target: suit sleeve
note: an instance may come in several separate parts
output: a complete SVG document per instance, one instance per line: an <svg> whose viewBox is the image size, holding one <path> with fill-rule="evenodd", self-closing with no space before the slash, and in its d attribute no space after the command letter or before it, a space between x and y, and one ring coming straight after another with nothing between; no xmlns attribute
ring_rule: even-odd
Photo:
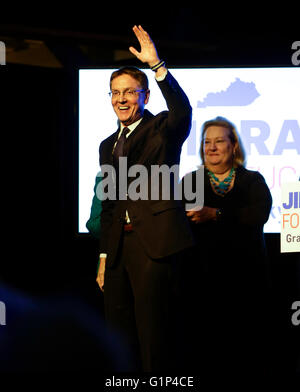
<svg viewBox="0 0 300 392"><path fill-rule="evenodd" d="M189 102L188 98L176 80L169 71L163 81L157 81L158 85L166 101L168 109L168 113L164 120L164 124L161 124L161 128L168 138L173 138L179 142L183 143L189 134L191 126L192 109Z"/></svg>
<svg viewBox="0 0 300 392"><path fill-rule="evenodd" d="M110 228L112 224L113 217L113 213L115 201L107 199L101 201L102 209L100 217L101 224L100 229L99 253L107 253L107 243L108 241ZM102 142L99 149L100 157L100 167L106 163L103 157L105 155L104 152L103 142ZM101 182L101 186L103 185L103 181L107 177L103 177L103 179ZM104 193L102 190L102 196ZM112 184L112 179L111 182Z"/></svg>
<svg viewBox="0 0 300 392"><path fill-rule="evenodd" d="M87 222L86 221L86 226L89 231L94 237L99 238L100 234L100 230L101 226L100 221L100 217L102 209L101 200L98 198L97 193L97 188L99 184L103 177L97 176L95 182L94 191L94 195L92 200L92 204L90 214L90 216Z"/></svg>
<svg viewBox="0 0 300 392"><path fill-rule="evenodd" d="M239 207L229 207L222 209L222 221L233 221L243 225L264 225L268 220L272 204L272 197L268 187L263 177L260 173L256 172L251 175L251 177L244 186L247 197L247 202L245 206Z"/></svg>

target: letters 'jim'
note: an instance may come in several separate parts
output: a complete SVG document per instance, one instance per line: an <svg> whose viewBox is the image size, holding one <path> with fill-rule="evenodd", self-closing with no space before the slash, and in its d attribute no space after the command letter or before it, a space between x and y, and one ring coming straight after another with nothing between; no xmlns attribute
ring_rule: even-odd
<svg viewBox="0 0 300 392"><path fill-rule="evenodd" d="M289 192L289 200L287 205L287 203L283 203L283 208L286 209L296 208L300 208L300 192Z"/></svg>

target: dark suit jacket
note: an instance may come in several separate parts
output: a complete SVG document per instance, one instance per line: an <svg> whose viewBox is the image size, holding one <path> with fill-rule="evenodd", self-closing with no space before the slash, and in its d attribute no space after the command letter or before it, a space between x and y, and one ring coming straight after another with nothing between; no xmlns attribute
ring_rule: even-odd
<svg viewBox="0 0 300 392"><path fill-rule="evenodd" d="M205 280L202 285L215 290L216 296L225 301L225 296L231 293L235 301L244 299L246 294L254 302L255 298L259 300L260 289L268 284L269 270L263 231L263 226L268 220L272 204L272 198L268 187L263 177L259 172L248 170L240 165L236 170L236 175L233 188L223 197L216 194L212 189L206 169L204 177L204 206L222 209L222 216L216 221L208 221L200 224L190 223L198 246L194 251L194 257L196 261L189 271L190 276L202 276ZM196 181L196 172L192 172L194 185ZM199 278L195 284L199 285Z"/></svg>
<svg viewBox="0 0 300 392"><path fill-rule="evenodd" d="M127 209L132 224L142 243L147 254L152 258L159 259L176 253L194 244L192 233L181 202L173 199L172 194L170 200L150 200L107 200L102 203L100 243L100 253L107 253L107 265L113 265L122 231L122 226L124 222L125 213ZM155 116L145 109L142 121L128 138L125 144L124 151L128 160L127 167L137 164L142 165L150 171L152 165L170 165L179 164L182 145L190 131L192 110L187 97L169 71L164 80L157 83L168 105L168 111L164 111ZM100 146L100 165L108 164L113 165L112 153L113 147L118 135L119 130L102 142ZM128 178L128 186L133 179ZM149 178L149 189L151 188L151 179Z"/></svg>

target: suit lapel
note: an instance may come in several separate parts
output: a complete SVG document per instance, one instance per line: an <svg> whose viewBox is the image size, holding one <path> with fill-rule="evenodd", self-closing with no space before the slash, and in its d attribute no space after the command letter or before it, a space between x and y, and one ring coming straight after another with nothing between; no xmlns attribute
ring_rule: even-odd
<svg viewBox="0 0 300 392"><path fill-rule="evenodd" d="M128 165L138 162L135 158L140 156L140 152L143 148L147 141L147 134L149 130L147 126L146 126L149 121L153 116L149 111L145 109L143 119L133 132L128 138L124 146L124 155L128 157Z"/></svg>
<svg viewBox="0 0 300 392"><path fill-rule="evenodd" d="M142 121L136 128L129 136L125 143L124 148L124 155L128 157L128 164L137 162L135 158L140 156L140 152L144 147L144 146L147 141L147 134L149 131L147 124L150 119L154 117L149 111L145 109ZM120 128L114 133L106 140L106 144L104 149L106 156L105 162L109 164L113 164L113 156L112 154L114 145L117 140L120 129Z"/></svg>
<svg viewBox="0 0 300 392"><path fill-rule="evenodd" d="M120 129L119 129L114 133L107 139L107 143L104 149L106 156L106 157L105 161L109 164L113 165L113 156L112 154L114 145L117 140L118 134Z"/></svg>

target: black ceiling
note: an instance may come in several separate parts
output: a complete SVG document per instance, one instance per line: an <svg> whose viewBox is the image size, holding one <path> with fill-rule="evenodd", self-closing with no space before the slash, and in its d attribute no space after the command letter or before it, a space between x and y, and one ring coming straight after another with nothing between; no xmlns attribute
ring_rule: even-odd
<svg viewBox="0 0 300 392"><path fill-rule="evenodd" d="M29 22L27 18L18 23L1 23L0 28L0 40L5 43L7 50L7 64L14 63L51 67L97 67L138 62L127 50L130 45L138 47L137 41L132 31L133 24L141 24L149 33L155 42L160 56L173 66L210 66L285 65L291 65L292 43L300 38L295 32L297 28L290 15L289 23L282 23L269 15L269 19L258 15L245 19L243 12L230 18L224 17L220 11L218 15L201 14L199 7L178 8L174 5L163 8L148 4L148 12L143 12L136 8L134 13L124 12L117 4L104 10L90 9L87 17L85 13L80 16L80 8L74 15L74 10L66 18L37 18Z"/></svg>

